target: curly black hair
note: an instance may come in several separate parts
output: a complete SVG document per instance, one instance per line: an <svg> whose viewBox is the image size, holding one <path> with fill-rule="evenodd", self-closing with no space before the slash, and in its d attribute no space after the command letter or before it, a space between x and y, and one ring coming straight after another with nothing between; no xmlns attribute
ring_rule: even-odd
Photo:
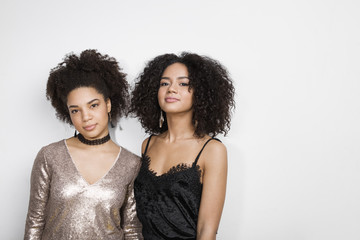
<svg viewBox="0 0 360 240"><path fill-rule="evenodd" d="M156 57L148 62L144 70L137 79L131 95L130 113L136 116L147 133L154 134L159 134L167 131L166 116L162 128L159 127L159 120L161 110L158 101L158 91L160 84L160 80L165 69L169 66L175 63L182 63L187 67L189 74L189 84L190 88L194 89L193 102L193 114L192 121L195 128L194 136L201 137L207 134L214 136L220 133L226 134L230 128L231 114L235 106L234 96L235 92L233 84L227 70L217 61L206 56L201 56L193 53L183 52L178 56L174 54L164 54Z"/></svg>
<svg viewBox="0 0 360 240"><path fill-rule="evenodd" d="M51 101L52 106L55 108L57 117L61 120L72 125L72 124L67 105L67 95L73 90L80 87L94 87L99 93L103 95L105 100L110 99L111 101L111 116L112 120L116 121L122 116L127 114L129 103L129 86L126 80L126 74L120 71L122 70L115 59L106 55L101 54L96 50L90 49L84 51L78 56L72 53L65 56L64 60L51 70L50 75L48 79L46 93L47 99Z"/></svg>

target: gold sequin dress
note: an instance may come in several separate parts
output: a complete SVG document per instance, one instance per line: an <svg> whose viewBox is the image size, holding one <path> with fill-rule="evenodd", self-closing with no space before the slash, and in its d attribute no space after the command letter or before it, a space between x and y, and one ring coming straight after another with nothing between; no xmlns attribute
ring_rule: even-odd
<svg viewBox="0 0 360 240"><path fill-rule="evenodd" d="M107 174L93 184L89 184L79 173L69 153L65 139L42 148L35 159L31 176L31 186L29 207L26 222L24 239L49 240L47 239L66 240L72 239L81 240L103 239L109 240L114 239L118 240L127 239L143 239L141 232L141 224L136 215L136 204L134 198L133 184L140 167L140 158L122 147L114 164Z"/></svg>

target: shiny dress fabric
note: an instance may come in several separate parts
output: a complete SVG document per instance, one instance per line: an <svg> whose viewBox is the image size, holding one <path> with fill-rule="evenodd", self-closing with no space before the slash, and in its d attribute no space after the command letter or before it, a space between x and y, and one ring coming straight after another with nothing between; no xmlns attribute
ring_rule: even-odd
<svg viewBox="0 0 360 240"><path fill-rule="evenodd" d="M150 159L146 154L151 137L150 136L145 151L141 158L142 164L140 171L134 185L135 197L137 204L137 214L143 226L143 235L145 240L178 239L196 239L197 227L197 222L199 210L202 191L202 185L200 181L201 174L201 170L197 164L198 159L207 142L204 145L202 149L191 166L185 164L181 164L173 167L165 174L157 176L156 173L149 169Z"/></svg>
<svg viewBox="0 0 360 240"><path fill-rule="evenodd" d="M136 215L136 207L133 189L133 183L140 166L139 157L121 147L117 160L107 174L93 184L89 184L79 173L69 153L65 140L43 147L39 152L34 163L31 178L31 186L29 207L26 222L24 239L63 240L74 239L78 240L105 239L109 240L114 239L118 240L125 239L142 239L141 225Z"/></svg>

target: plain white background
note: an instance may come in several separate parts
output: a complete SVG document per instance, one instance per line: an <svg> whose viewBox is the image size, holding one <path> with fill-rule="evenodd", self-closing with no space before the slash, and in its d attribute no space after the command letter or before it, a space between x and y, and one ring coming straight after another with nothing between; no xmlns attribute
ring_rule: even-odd
<svg viewBox="0 0 360 240"><path fill-rule="evenodd" d="M28 202L30 173L34 158L41 147L55 141L72 136L73 129L57 120L54 111L45 96L46 81L50 70L69 52L80 53L83 49L93 48L115 57L128 75L128 81L132 83L147 61L161 53L191 51L218 59L228 68L236 87L236 108L230 133L220 137L228 148L229 169L226 201L217 239L266 240L360 240L360 234L360 147L360 2L356 0L305 0L291 1L279 0L229 1L194 0L106 1L85 0L39 1L0 0L0 98L1 108L0 129L1 133L0 154L0 239L12 240L22 239ZM120 121L123 130L113 131L113 137L121 145L138 154L141 142L146 136L137 120L132 118Z"/></svg>

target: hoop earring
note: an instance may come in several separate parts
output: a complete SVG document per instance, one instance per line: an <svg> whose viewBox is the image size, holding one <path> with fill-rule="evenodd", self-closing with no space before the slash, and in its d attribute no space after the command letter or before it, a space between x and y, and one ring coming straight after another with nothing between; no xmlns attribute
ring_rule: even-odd
<svg viewBox="0 0 360 240"><path fill-rule="evenodd" d="M113 123L112 124L112 120L110 112L108 112L108 117L111 128L114 128L115 127Z"/></svg>
<svg viewBox="0 0 360 240"><path fill-rule="evenodd" d="M160 110L160 116L159 123L159 127L162 128L164 121L163 112L164 111Z"/></svg>
<svg viewBox="0 0 360 240"><path fill-rule="evenodd" d="M74 137L77 137L77 130L75 128Z"/></svg>

